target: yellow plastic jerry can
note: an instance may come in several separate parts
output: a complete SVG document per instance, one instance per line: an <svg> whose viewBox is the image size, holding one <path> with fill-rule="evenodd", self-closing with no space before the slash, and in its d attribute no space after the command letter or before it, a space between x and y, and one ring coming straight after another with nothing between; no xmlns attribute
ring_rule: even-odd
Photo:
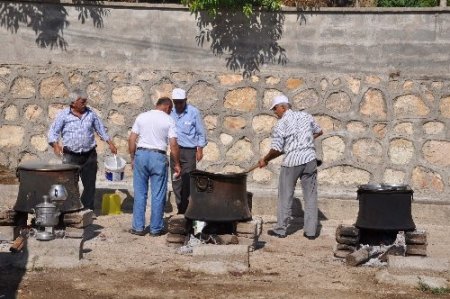
<svg viewBox="0 0 450 299"><path fill-rule="evenodd" d="M104 194L102 198L102 214L105 215L116 215L121 213L121 199L119 195L115 193L107 193L109 194Z"/></svg>

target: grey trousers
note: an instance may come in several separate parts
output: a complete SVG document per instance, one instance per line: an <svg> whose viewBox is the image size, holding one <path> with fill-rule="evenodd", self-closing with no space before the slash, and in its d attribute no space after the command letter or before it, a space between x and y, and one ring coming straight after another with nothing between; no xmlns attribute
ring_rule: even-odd
<svg viewBox="0 0 450 299"><path fill-rule="evenodd" d="M172 188L174 193L177 206L177 210L178 214L184 214L188 206L190 193L190 172L196 169L196 149L186 149L180 148L181 179L182 180L172 181ZM172 158L171 158L170 162L172 178L173 178L174 162Z"/></svg>
<svg viewBox="0 0 450 299"><path fill-rule="evenodd" d="M304 233L308 236L315 236L317 232L318 220L317 186L317 163L315 159L307 163L292 167L281 167L279 179L278 201L277 210L277 223L273 230L279 234L285 235L292 212L292 207L295 188L298 178L301 182L304 201Z"/></svg>

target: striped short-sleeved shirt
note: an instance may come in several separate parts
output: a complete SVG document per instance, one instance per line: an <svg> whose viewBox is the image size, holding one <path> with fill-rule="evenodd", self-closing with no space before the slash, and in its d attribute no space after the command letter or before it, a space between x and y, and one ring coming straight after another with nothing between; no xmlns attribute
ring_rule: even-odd
<svg viewBox="0 0 450 299"><path fill-rule="evenodd" d="M284 158L282 162L282 166L291 167L301 165L313 160L316 159L314 140L313 134L318 133L322 130L320 127L315 121L311 114L301 111L294 111L288 109L274 127L272 134L272 139L271 148L284 153Z"/></svg>

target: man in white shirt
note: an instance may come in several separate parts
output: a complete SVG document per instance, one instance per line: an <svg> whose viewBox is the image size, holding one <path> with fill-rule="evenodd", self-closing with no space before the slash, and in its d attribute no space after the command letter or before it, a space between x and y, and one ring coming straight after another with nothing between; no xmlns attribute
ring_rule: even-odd
<svg viewBox="0 0 450 299"><path fill-rule="evenodd" d="M280 238L286 237L286 232L289 222L295 187L298 179L301 180L303 195L305 203L304 216L304 236L309 239L316 239L318 220L317 187L317 163L314 143L314 139L322 135L323 133L320 127L311 115L303 111L293 111L287 97L283 95L274 98L272 104L271 109L279 119L273 130L271 148L268 154L258 162L260 167L265 167L269 161L279 156L284 154L280 172L279 183L277 214L277 223L273 229L268 231L269 235Z"/></svg>
<svg viewBox="0 0 450 299"><path fill-rule="evenodd" d="M149 188L148 183L150 179L151 193L151 211L149 231L151 236L159 236L163 234L163 230L164 224L163 220L167 189L168 175L168 166L169 164L166 152L169 143L171 156L174 161L174 175L179 176L181 171L175 123L169 114L172 110L173 106L171 99L164 97L158 100L155 109L139 114L132 127L128 141L129 151L132 163L133 171L133 176L134 198L132 227L129 232L133 234L141 236L145 235L145 213Z"/></svg>

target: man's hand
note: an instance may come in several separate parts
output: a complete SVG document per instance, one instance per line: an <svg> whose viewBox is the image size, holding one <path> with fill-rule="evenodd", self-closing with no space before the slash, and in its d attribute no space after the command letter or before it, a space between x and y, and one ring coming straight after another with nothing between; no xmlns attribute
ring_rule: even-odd
<svg viewBox="0 0 450 299"><path fill-rule="evenodd" d="M177 179L181 174L181 168L180 164L175 164L174 169L174 175Z"/></svg>
<svg viewBox="0 0 450 299"><path fill-rule="evenodd" d="M117 149L113 143L111 142L113 141L108 141L109 148L111 152L111 153L116 154L117 154Z"/></svg>
<svg viewBox="0 0 450 299"><path fill-rule="evenodd" d="M53 150L55 154L55 155L60 156L64 155L63 154L63 149L59 143L58 142L54 142L56 143L53 143Z"/></svg>
<svg viewBox="0 0 450 299"><path fill-rule="evenodd" d="M263 159L265 158L261 158L258 162L259 167L262 168L266 166L267 166L268 163Z"/></svg>
<svg viewBox="0 0 450 299"><path fill-rule="evenodd" d="M198 162L202 160L203 156L203 148L201 147L197 147L196 156L196 161Z"/></svg>

